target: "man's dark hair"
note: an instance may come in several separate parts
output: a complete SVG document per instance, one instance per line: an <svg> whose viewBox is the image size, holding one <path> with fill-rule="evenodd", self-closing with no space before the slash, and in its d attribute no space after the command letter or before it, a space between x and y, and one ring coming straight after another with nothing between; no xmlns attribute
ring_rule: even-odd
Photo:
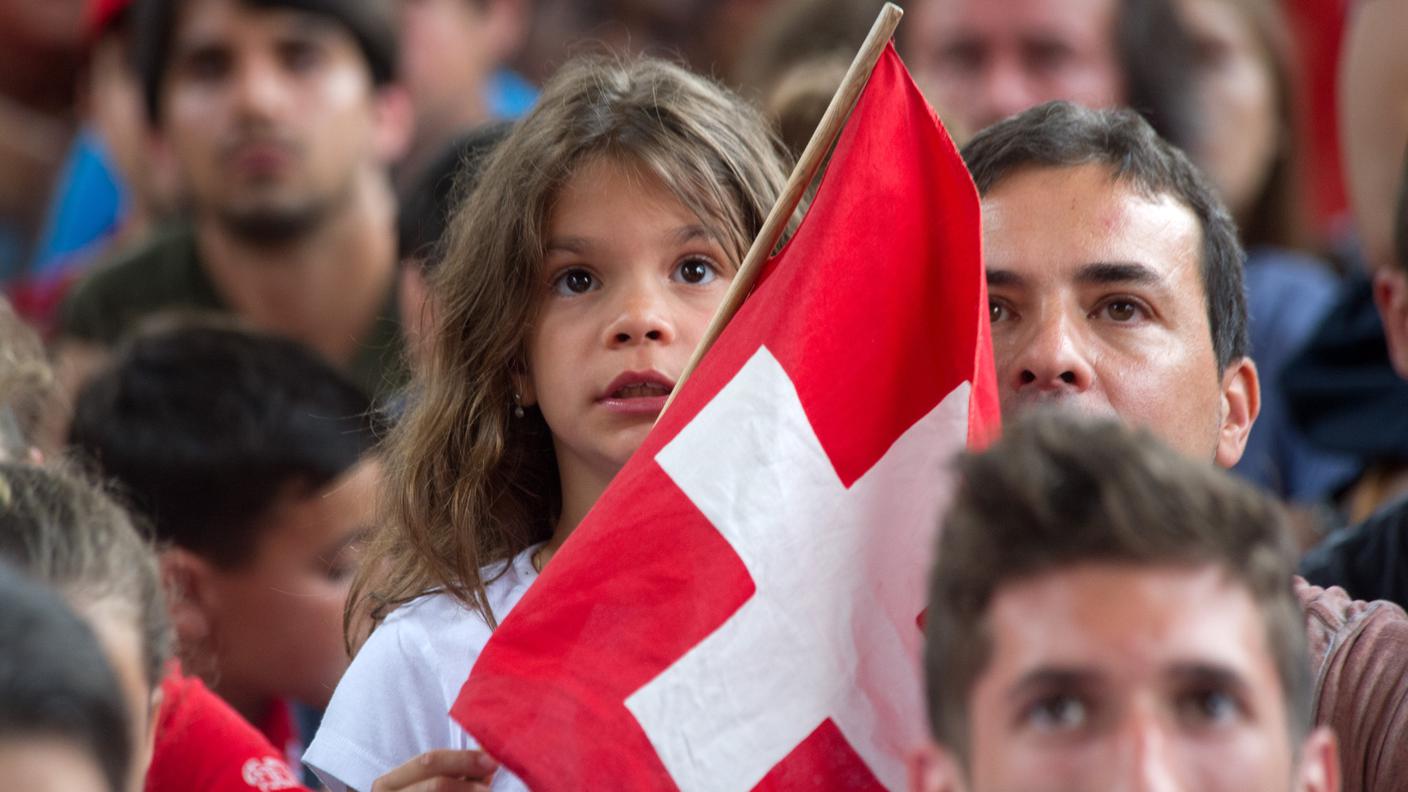
<svg viewBox="0 0 1408 792"><path fill-rule="evenodd" d="M398 248L401 259L416 258L427 272L433 269L441 257L439 243L444 234L450 215L462 200L471 193L486 162L499 143L507 137L513 126L512 122L500 121L480 126L452 142L428 165L407 194L400 199L401 209L398 224Z"/></svg>
<svg viewBox="0 0 1408 792"><path fill-rule="evenodd" d="M364 56L375 84L384 85L395 80L398 51L396 31L387 0L233 0L241 6L252 9L291 10L329 18L343 27L354 37ZM182 10L188 5L187 0L135 0L132 15L134 38L132 53L133 64L141 84L148 118L155 123L160 121L162 89L173 52L174 37Z"/></svg>
<svg viewBox="0 0 1408 792"><path fill-rule="evenodd" d="M961 151L980 193L985 195L1010 175L1029 168L1060 168L1091 164L1106 165L1114 180L1150 198L1170 196L1193 211L1202 232L1201 272L1214 351L1220 371L1249 352L1248 319L1244 282L1244 254L1233 219L1208 182L1183 153L1162 139L1138 113L1124 109L1091 110L1060 100L1040 105L996 124L979 133Z"/></svg>
<svg viewBox="0 0 1408 792"><path fill-rule="evenodd" d="M966 455L957 462L960 484L942 530L927 610L925 664L930 722L937 739L967 759L969 695L989 660L992 646L986 623L990 606L1000 589L1041 575L1089 563L1107 563L1140 567L1216 567L1233 583L1245 588L1258 606L1287 706L1291 740L1297 745L1312 726L1312 683L1304 620L1291 584L1296 554L1283 511L1269 498L1211 465L1179 455L1142 430L1040 410L1006 428L1004 438L984 453Z"/></svg>
<svg viewBox="0 0 1408 792"><path fill-rule="evenodd" d="M374 447L378 428L367 397L315 353L291 340L222 327L194 326L137 336L118 354L114 362L83 389L77 398L69 439L75 450L89 457L149 521L156 541L185 548L228 568L249 560L255 551L260 520L282 497L315 493L348 471Z"/></svg>
<svg viewBox="0 0 1408 792"><path fill-rule="evenodd" d="M0 561L0 740L55 739L75 746L97 763L111 792L123 791L131 760L131 740L127 707L116 677L93 631L57 594ZM8 494L0 489L0 505Z"/></svg>

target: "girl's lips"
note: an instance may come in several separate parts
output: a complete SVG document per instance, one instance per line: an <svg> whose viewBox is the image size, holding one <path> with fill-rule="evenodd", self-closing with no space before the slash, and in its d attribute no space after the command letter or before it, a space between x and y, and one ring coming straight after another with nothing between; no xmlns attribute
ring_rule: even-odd
<svg viewBox="0 0 1408 792"><path fill-rule="evenodd" d="M657 396L645 396L630 398L615 398L609 397L598 400L598 404L610 412L621 415L636 415L657 416L663 409L668 398L667 394Z"/></svg>

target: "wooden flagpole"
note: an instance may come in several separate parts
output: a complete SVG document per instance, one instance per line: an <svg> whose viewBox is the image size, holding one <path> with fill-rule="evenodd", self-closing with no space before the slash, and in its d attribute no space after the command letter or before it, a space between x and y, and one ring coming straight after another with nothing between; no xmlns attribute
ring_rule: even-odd
<svg viewBox="0 0 1408 792"><path fill-rule="evenodd" d="M681 373L662 411L662 417L692 373L743 303L792 216L846 122L880 57L891 38L904 12L893 3L886 2L846 74L752 245L692 356Z"/></svg>

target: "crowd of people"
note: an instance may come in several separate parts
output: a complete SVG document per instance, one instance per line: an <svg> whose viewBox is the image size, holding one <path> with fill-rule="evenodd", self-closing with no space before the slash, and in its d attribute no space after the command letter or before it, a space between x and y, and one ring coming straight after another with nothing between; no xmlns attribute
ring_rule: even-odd
<svg viewBox="0 0 1408 792"><path fill-rule="evenodd" d="M471 663L649 433L882 5L878 0L44 0L0 0L0 497L0 775L17 788L73 791L525 789L449 715ZM908 0L894 45L959 148L977 189L1003 439L955 459L957 490L943 520L923 628L928 743L912 747L914 790L1408 790L1408 325L1408 0Z"/></svg>

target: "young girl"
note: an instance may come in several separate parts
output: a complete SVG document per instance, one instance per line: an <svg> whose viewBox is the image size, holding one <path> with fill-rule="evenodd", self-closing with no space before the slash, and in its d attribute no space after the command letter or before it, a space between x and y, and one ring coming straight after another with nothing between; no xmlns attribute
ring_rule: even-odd
<svg viewBox="0 0 1408 792"><path fill-rule="evenodd" d="M447 714L471 667L489 637L649 431L786 178L780 149L757 113L714 83L662 61L590 59L569 63L545 88L538 106L499 147L450 226L431 289L440 301L432 355L404 418L388 439L388 520L368 551L369 563L352 587L347 623L354 642L366 617L376 626L344 676L305 759L333 791L398 789L436 775L484 780L490 765L475 766L474 742ZM493 789L522 789L521 783L500 771Z"/></svg>

